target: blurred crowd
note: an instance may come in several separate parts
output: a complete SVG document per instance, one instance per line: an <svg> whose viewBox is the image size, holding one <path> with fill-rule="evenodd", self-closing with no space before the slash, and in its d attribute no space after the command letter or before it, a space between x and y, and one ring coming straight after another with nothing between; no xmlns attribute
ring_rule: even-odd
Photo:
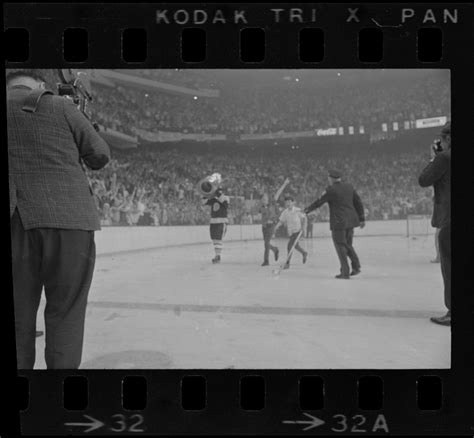
<svg viewBox="0 0 474 438"><path fill-rule="evenodd" d="M198 71L192 71L184 69L138 69L116 70L119 72L134 75L159 82L170 83L174 85L195 89L203 89L216 88L217 85L221 86L221 85L215 76L211 82L206 78L201 76Z"/></svg>
<svg viewBox="0 0 474 438"><path fill-rule="evenodd" d="M356 87L342 83L335 88L329 87L312 88L311 92L295 83L279 88L272 86L248 87L237 89L221 89L220 98L173 95L120 86L112 89L96 85L94 89L95 99L92 109L98 123L134 136L136 127L152 132L164 130L188 133L221 133L248 134L287 131L303 131L342 126L379 126L384 123L445 115L450 114L449 83L436 76L430 76L399 84L395 81L378 86L367 84ZM153 75L164 74L158 70L149 70Z"/></svg>
<svg viewBox="0 0 474 438"><path fill-rule="evenodd" d="M338 168L357 189L364 203L368 220L404 219L407 214L432 214L432 191L418 187L416 177L427 158L415 148L410 152L401 152L388 148L383 152L369 153L360 151L330 152L311 154L279 151L271 154L260 152L258 147L253 151L247 149L236 153L219 148L213 153L183 151L178 149L164 150L141 149L129 152L114 151L112 162L99 172L87 172L103 225L191 225L208 223L209 211L200 204L201 195L196 191L197 181L214 172L222 173L225 192L231 196L230 223L240 224L259 223L259 202L264 194L271 197L287 177L292 181L285 192L295 196L298 206L304 207L321 195L327 184L326 176L328 168ZM450 114L449 81L436 74L431 74L408 81L365 82L355 86L343 81L336 86L315 85L310 91L296 82L281 87L246 84L234 88L222 87L217 76L213 82L198 74L189 75L185 70L129 70L141 76L194 88L220 87L220 98L185 97L118 86L112 88L94 84L93 116L101 125L135 136L137 128L152 132L161 130L195 133L232 133L239 134L310 130L328 127L370 125ZM58 78L56 69L41 70L49 88L55 90ZM328 221L328 210L327 206L315 212L315 221Z"/></svg>
<svg viewBox="0 0 474 438"><path fill-rule="evenodd" d="M323 153L308 155L304 153L280 152L270 155L252 151L227 153L223 151L212 153L182 151L175 149L164 151L141 151L114 153L115 157L107 167L98 172L89 172L90 180L103 225L191 225L206 224L210 221L208 207L201 206L197 183L204 177L217 171L222 174L225 193L231 197L229 221L234 224L260 223L259 209L262 198L265 194L271 198L286 178L290 177L290 182L283 195L292 194L301 208L307 205L321 195L327 185L327 169L338 168L344 173L344 177L356 187L365 205L367 220L403 219L408 214L431 214L432 204L432 191L418 186L416 176L426 159L421 152L367 154ZM319 222L328 221L328 208L325 206L314 213L314 221Z"/></svg>
<svg viewBox="0 0 474 438"><path fill-rule="evenodd" d="M151 132L162 131L171 131L189 133L205 132L210 133L219 131L219 123L218 125L220 107L210 98L196 98L160 93L155 93L118 86L112 91L104 92L103 87L95 87L95 94L94 103L91 107L94 119L101 125L134 136L136 135L136 128Z"/></svg>

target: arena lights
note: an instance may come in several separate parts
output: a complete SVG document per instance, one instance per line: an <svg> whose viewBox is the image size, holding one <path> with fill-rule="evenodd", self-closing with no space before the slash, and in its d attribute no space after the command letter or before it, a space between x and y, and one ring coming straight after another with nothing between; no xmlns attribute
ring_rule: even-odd
<svg viewBox="0 0 474 438"><path fill-rule="evenodd" d="M197 96L193 96L193 99L196 100L199 98Z"/></svg>

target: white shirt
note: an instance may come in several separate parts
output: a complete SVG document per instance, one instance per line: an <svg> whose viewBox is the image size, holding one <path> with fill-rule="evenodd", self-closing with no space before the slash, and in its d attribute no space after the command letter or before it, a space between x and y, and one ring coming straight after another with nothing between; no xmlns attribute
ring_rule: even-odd
<svg viewBox="0 0 474 438"><path fill-rule="evenodd" d="M288 233L290 236L295 233L301 231L301 221L304 216L300 208L295 207L291 207L286 209L282 212L280 216L279 221L285 225L286 225Z"/></svg>

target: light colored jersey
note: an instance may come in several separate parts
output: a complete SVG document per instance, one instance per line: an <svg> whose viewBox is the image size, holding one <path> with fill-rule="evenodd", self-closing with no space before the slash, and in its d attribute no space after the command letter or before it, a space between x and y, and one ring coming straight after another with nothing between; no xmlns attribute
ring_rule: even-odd
<svg viewBox="0 0 474 438"><path fill-rule="evenodd" d="M300 231L301 231L301 222L304 217L304 215L299 207L293 207L287 208L281 213L279 220L282 223L287 227L288 234L291 235Z"/></svg>

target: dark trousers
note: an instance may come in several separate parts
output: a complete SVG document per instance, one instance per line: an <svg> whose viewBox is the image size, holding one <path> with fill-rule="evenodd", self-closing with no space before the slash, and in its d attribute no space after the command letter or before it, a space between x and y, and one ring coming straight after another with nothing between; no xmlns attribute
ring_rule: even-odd
<svg viewBox="0 0 474 438"><path fill-rule="evenodd" d="M274 226L273 224L265 224L263 225L262 226L262 230L264 241L264 262L267 263L269 262L269 254L270 250L274 252L275 253L278 249L277 247L272 245L271 242L271 238L273 234Z"/></svg>
<svg viewBox="0 0 474 438"><path fill-rule="evenodd" d="M290 252L297 238L300 233L298 232L291 234L290 238L288 242L287 249L288 253ZM299 244L299 242L298 242L295 247L295 251L296 250L302 254L303 254L306 252ZM288 260L288 264L290 263L291 257L289 257Z"/></svg>
<svg viewBox="0 0 474 438"><path fill-rule="evenodd" d="M332 236L336 251L341 265L340 272L343 276L349 276L350 272L349 265L347 259L349 257L353 269L360 269L360 262L358 257L352 245L354 231L352 227L348 229L336 230L332 230Z"/></svg>
<svg viewBox="0 0 474 438"><path fill-rule="evenodd" d="M210 224L210 234L211 240L222 240L226 232L227 227L225 223L214 223Z"/></svg>
<svg viewBox="0 0 474 438"><path fill-rule="evenodd" d="M450 225L440 229L438 238L440 258L441 270L443 278L444 286L444 294L445 304L448 310L451 311L451 229Z"/></svg>
<svg viewBox="0 0 474 438"><path fill-rule="evenodd" d="M36 318L43 287L46 295L45 322L45 361L48 369L77 369L81 363L86 306L95 263L94 231L69 230L46 228L25 230L17 210L11 220L12 265L17 357L17 369L33 369L35 360L35 344Z"/></svg>

